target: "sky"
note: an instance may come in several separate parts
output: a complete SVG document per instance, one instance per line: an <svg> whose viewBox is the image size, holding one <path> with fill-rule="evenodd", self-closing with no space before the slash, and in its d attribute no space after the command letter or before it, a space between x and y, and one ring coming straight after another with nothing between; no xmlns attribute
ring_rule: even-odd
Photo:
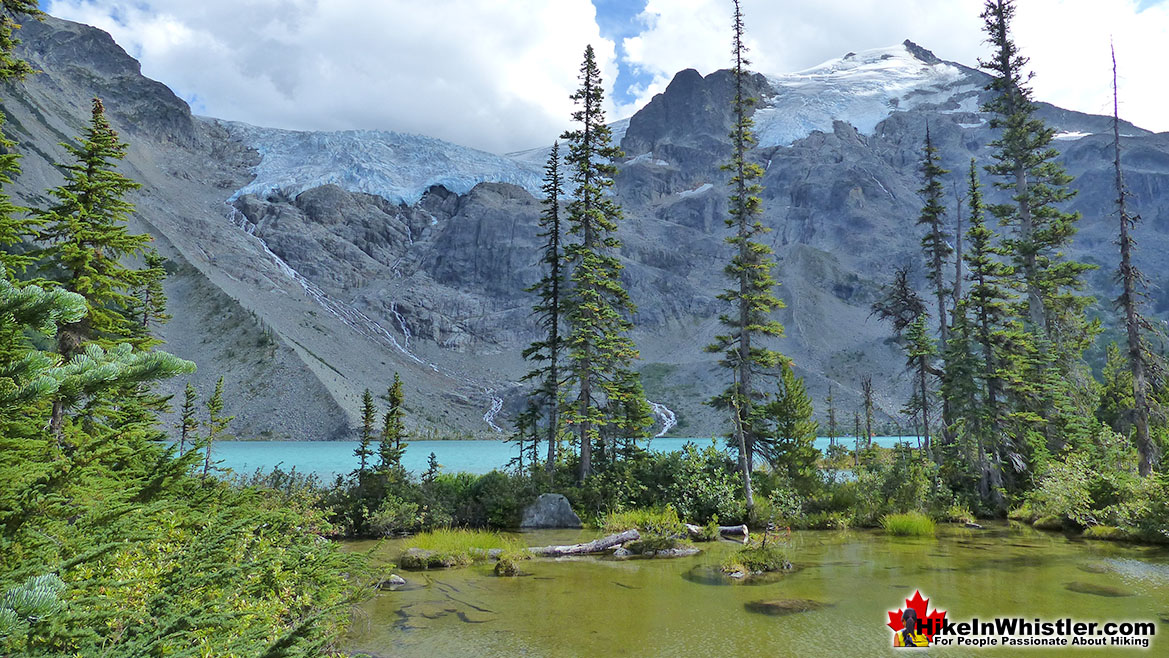
<svg viewBox="0 0 1169 658"><path fill-rule="evenodd" d="M692 67L704 75L730 65L730 0L275 0L41 0L48 13L102 28L142 64L144 74L168 85L200 114L265 126L302 130L380 129L423 134L501 154L546 145L568 126L584 48L592 43L601 66L610 121L629 116L665 88L676 72ZM1169 58L1169 0L1020 0L1013 28L1015 41L1030 60L1035 98L1070 109L1101 114L1111 113L1110 39L1115 43L1120 71L1121 115L1141 127L1169 132L1169 92L1164 67ZM752 70L767 73L797 72L849 52L894 45L908 38L945 59L972 66L989 52L981 30L981 0L742 0Z"/></svg>

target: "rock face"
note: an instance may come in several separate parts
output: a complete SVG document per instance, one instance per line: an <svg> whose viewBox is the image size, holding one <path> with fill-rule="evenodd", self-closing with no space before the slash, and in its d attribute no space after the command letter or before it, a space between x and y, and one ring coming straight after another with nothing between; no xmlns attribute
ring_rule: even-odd
<svg viewBox="0 0 1169 658"><path fill-rule="evenodd" d="M560 494L541 494L536 501L524 509L520 526L525 529L550 528L581 528L582 524L580 519L572 509L567 498Z"/></svg>
<svg viewBox="0 0 1169 658"><path fill-rule="evenodd" d="M24 169L12 190L26 205L40 204L45 189L61 181L54 164L67 158L58 143L81 132L92 96L102 96L116 127L132 145L123 170L142 184L136 228L152 233L172 272L167 291L175 319L164 331L168 349L199 364L196 383L205 390L223 373L233 394L237 435L290 439L344 438L352 433L363 389L384 390L397 371L405 383L412 432L498 436L520 409L525 390L516 383L530 367L519 355L537 332L526 287L537 280L539 200L531 196L543 161L540 148L508 158L396 133L289 133L199 118L163 84L142 77L137 63L100 30L49 18L25 22L20 53L42 72L0 94ZM986 165L993 133L980 109L987 76L907 44L849 55L797 74L750 77L760 141L752 156L764 169L763 220L776 258L786 337L770 345L791 357L815 400L833 386L839 410L858 407L860 377L874 377L878 420L897 419L911 385L888 327L870 317L871 305L897 265L914 264L913 283L926 289L916 218L920 210L918 169L926 123L958 189L972 157ZM634 321L645 394L678 414L677 436L706 436L726 430L724 415L703 404L729 382L703 348L718 334L727 260L726 173L719 169L729 153L731 75L686 71L628 121L614 191L626 214L619 230L623 280L638 308ZM1101 267L1087 276L1090 290L1100 301L1115 298L1109 120L1039 104L1039 115L1059 134L1055 143L1079 193L1067 206L1084 214L1071 256ZM1135 212L1140 214L1138 264L1150 275L1169 268L1169 137L1124 124L1124 161ZM1151 310L1161 319L1169 315L1169 288L1152 289ZM988 204L1008 200L985 180Z"/></svg>

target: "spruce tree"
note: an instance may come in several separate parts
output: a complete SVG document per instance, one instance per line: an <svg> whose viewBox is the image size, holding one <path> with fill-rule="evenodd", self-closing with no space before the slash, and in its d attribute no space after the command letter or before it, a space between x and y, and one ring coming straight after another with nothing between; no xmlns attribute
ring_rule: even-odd
<svg viewBox="0 0 1169 658"><path fill-rule="evenodd" d="M916 381L917 411L920 415L924 448L927 454L931 454L929 419L930 395L929 379L932 367L931 362L937 351L926 326L927 313L923 313L909 326L906 336L907 367L913 369Z"/></svg>
<svg viewBox="0 0 1169 658"><path fill-rule="evenodd" d="M221 375L217 381L213 394L208 400L207 405L208 418L205 424L207 431L204 439L205 456L202 473L204 481L211 470L212 464L211 460L213 443L224 435L228 426L235 416L222 416L224 407L223 395L224 391L224 380Z"/></svg>
<svg viewBox="0 0 1169 658"><path fill-rule="evenodd" d="M183 455L188 441L194 442L194 434L200 425L196 417L196 409L197 391L189 381L184 388L184 399L180 411L179 425L180 437L179 456Z"/></svg>
<svg viewBox="0 0 1169 658"><path fill-rule="evenodd" d="M3 267L3 276L10 281L34 262L35 257L10 248L34 237L37 223L34 218L26 216L25 209L16 205L6 193L0 191L0 263ZM0 15L0 82L16 83L33 71L26 61L13 57L12 51L19 42L14 33L21 26L15 19L20 14L27 14L39 18L41 13L37 8L37 0L2 0ZM0 189L13 183L13 177L20 173L19 162L20 155L15 151L15 143L6 136L2 130L6 117L0 111ZM4 336L0 336L0 342L4 342Z"/></svg>
<svg viewBox="0 0 1169 658"><path fill-rule="evenodd" d="M872 428L874 407L872 380L872 376L864 376L861 382L865 416L865 429L866 447L871 447L872 443L873 432Z"/></svg>
<svg viewBox="0 0 1169 658"><path fill-rule="evenodd" d="M563 182L560 171L560 157L559 142L554 142L545 168L543 211L540 218L541 236L545 241L540 263L546 268L543 278L525 291L537 293L538 299L533 309L543 334L523 352L523 358L541 364L525 376L524 380L538 380L538 387L532 396L538 399L537 405L543 407L547 426L547 472L550 478L555 468L561 420L560 409L562 402L560 360L564 345L561 327L563 312L564 271L561 222L560 217L560 199L563 195Z"/></svg>
<svg viewBox="0 0 1169 658"><path fill-rule="evenodd" d="M167 298L162 284L167 276L164 265L166 261L155 249L147 249L144 258L144 267L140 270L141 282L137 295L136 316L143 336L151 337L155 329L169 321L172 317L167 311Z"/></svg>
<svg viewBox="0 0 1169 658"><path fill-rule="evenodd" d="M140 330L132 314L137 301L133 294L143 283L142 273L123 264L123 259L143 253L151 239L148 235L130 233L125 224L134 207L125 198L138 184L116 171L114 164L125 156L126 148L106 119L102 102L94 98L90 122L78 145L63 144L76 161L62 166L66 183L48 193L57 203L37 213L42 229L38 237L49 245L41 253L46 271L56 278L60 286L85 297L90 311L82 320L61 326L57 333L57 352L66 363L82 352L87 342L107 349L125 342L139 348L148 348L155 341ZM50 424L53 433L60 439L66 400L59 398L54 403Z"/></svg>
<svg viewBox="0 0 1169 658"><path fill-rule="evenodd" d="M770 315L784 305L772 292L777 283L772 274L774 264L772 249L757 238L769 230L760 221L762 186L757 182L765 174L761 166L749 160L749 151L755 143L751 111L756 101L747 94L747 48L743 41L745 26L739 1L735 0L733 20L734 94L732 105L734 124L730 137L733 149L731 160L721 168L731 173L727 226L734 230L727 240L734 250L734 255L724 271L733 284L718 297L732 305L732 313L720 315L720 322L731 331L716 337L715 342L705 347L708 352L724 354L719 364L732 371L732 386L711 401L716 407L729 409L738 416L732 419L736 434L733 442L739 454L739 464L749 508L754 504L750 480L754 459L763 432L756 425L755 403L764 397L755 387L754 376L759 370L773 369L787 361L783 355L760 344L763 339L783 337L783 326Z"/></svg>
<svg viewBox="0 0 1169 658"><path fill-rule="evenodd" d="M377 412L372 394L369 389L365 389L362 399L361 420L361 425L359 437L359 442L354 454L359 459L359 465L356 473L359 483L364 477L367 470L368 459L373 455L371 445L375 431L374 426L377 421Z"/></svg>
<svg viewBox="0 0 1169 658"><path fill-rule="evenodd" d="M830 384L826 400L830 444L830 448L836 446L837 429L836 412L834 403L833 386Z"/></svg>
<svg viewBox="0 0 1169 658"><path fill-rule="evenodd" d="M808 490L814 480L819 452L813 443L817 437L818 425L813 419L813 405L806 391L803 379L796 376L789 364L783 364L780 369L780 379L775 396L764 408L764 413L771 426L772 440L765 443L764 454L773 470L785 475L804 490Z"/></svg>
<svg viewBox="0 0 1169 658"><path fill-rule="evenodd" d="M1152 326L1143 314L1141 307L1148 281L1133 262L1134 239L1131 234L1140 217L1129 213L1128 206L1128 192L1125 185L1121 160L1121 141L1118 106L1118 93L1115 49L1112 53L1114 98L1114 113L1113 117L1115 182L1119 223L1119 239L1120 260L1117 275L1123 291L1114 303L1122 315L1126 334L1127 358L1131 376L1133 405L1132 410L1136 445L1139 457L1138 471L1142 477L1149 476L1157 466L1160 458L1159 449L1150 434L1149 372L1153 364L1144 335Z"/></svg>
<svg viewBox="0 0 1169 658"><path fill-rule="evenodd" d="M895 338L901 342L904 333L925 311L925 302L909 282L909 266L899 266L895 268L893 281L882 288L882 296L872 305L872 315L876 315L879 320L887 320L892 324Z"/></svg>
<svg viewBox="0 0 1169 658"><path fill-rule="evenodd" d="M607 426L614 422L608 413L610 401L632 394L627 384L635 376L630 367L639 354L628 334L634 307L620 279L621 265L615 254L621 243L615 235L622 211L607 191L612 185L616 169L612 162L624 154L611 143L611 130L604 122L602 81L591 45L586 48L580 75L581 87L571 96L577 106L572 118L579 126L561 135L569 144L567 161L575 188L566 210L569 232L579 240L565 246L565 258L572 270L564 302L569 331L565 346L569 352L568 386L576 385L577 398L566 414L566 421L576 429L580 447L579 479L583 482L592 472L592 451Z"/></svg>
<svg viewBox="0 0 1169 658"><path fill-rule="evenodd" d="M389 472L401 469L401 459L407 444L405 440L407 436L404 421L405 414L403 385L398 373L394 373L394 382L388 389L386 398L390 407L383 417L383 426L380 438L379 449L379 472Z"/></svg>
<svg viewBox="0 0 1169 658"><path fill-rule="evenodd" d="M966 234L969 248L964 257L967 265L967 279L971 285L967 300L972 327L972 342L982 357L977 377L982 389L980 411L973 420L979 443L980 493L984 500L991 499L1001 505L1000 489L1003 483L1002 460L1003 439L1006 432L1005 422L1009 412L1006 402L1006 382L1012 379L1007 353L1013 345L1026 340L1013 320L1012 306L1015 296L1010 289L1012 268L999 260L1004 251L996 244L994 232L986 225L980 184L974 159L970 163L968 196L970 226Z"/></svg>
<svg viewBox="0 0 1169 658"><path fill-rule="evenodd" d="M950 172L941 167L937 148L933 146L930 130L927 125L921 171L925 185L918 191L925 201L916 225L924 228L925 234L921 242L927 266L927 276L934 289L937 303L940 343L944 350L948 336L947 306L946 301L949 293L943 268L954 251L949 243L944 223L945 218L944 189L941 178Z"/></svg>

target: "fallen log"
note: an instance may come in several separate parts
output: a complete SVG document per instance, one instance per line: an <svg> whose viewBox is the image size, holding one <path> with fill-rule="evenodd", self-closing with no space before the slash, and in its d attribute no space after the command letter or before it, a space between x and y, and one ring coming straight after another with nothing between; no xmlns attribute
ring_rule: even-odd
<svg viewBox="0 0 1169 658"><path fill-rule="evenodd" d="M640 539L640 534L635 528L621 533L607 536L590 542L572 545L535 547L531 547L526 550L534 556L545 557L555 557L599 553L628 542Z"/></svg>
<svg viewBox="0 0 1169 658"><path fill-rule="evenodd" d="M736 525L734 526L718 526L719 534L740 537L742 537L744 542L748 539L749 533L747 525ZM684 524L689 535L692 540L701 540L705 538L706 532L706 527L690 524Z"/></svg>

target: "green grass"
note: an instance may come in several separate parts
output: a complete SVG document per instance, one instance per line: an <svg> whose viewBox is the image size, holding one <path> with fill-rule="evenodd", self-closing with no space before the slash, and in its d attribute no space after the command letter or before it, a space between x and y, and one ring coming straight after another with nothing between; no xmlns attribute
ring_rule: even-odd
<svg viewBox="0 0 1169 658"><path fill-rule="evenodd" d="M524 551L524 547L516 540L505 538L494 532L463 529L440 529L430 532L418 534L406 542L403 547L404 553L400 561L403 568L420 569L464 566L488 559L488 550L499 549L508 552ZM417 549L427 552L424 559L409 556L405 553L411 549Z"/></svg>
<svg viewBox="0 0 1169 658"><path fill-rule="evenodd" d="M954 523L972 523L976 520L974 515L967 505L951 505L945 515L945 520Z"/></svg>
<svg viewBox="0 0 1169 658"><path fill-rule="evenodd" d="M905 537L933 537L936 532L936 523L927 516L918 512L910 512L902 514L889 514L882 517L881 524L887 535Z"/></svg>
<svg viewBox="0 0 1169 658"><path fill-rule="evenodd" d="M641 508L620 512L611 512L603 519L602 528L607 534L614 534L633 529L641 531L646 534L661 536L674 536L683 537L687 535L686 530L673 507L668 506L664 508Z"/></svg>
<svg viewBox="0 0 1169 658"><path fill-rule="evenodd" d="M1131 539L1129 533L1119 528L1113 526L1099 525L1087 527L1082 534L1084 539L1124 541Z"/></svg>
<svg viewBox="0 0 1169 658"><path fill-rule="evenodd" d="M742 548L722 563L721 568L724 573L758 573L779 571L791 568L788 547L782 543L773 541L765 545L753 545Z"/></svg>

